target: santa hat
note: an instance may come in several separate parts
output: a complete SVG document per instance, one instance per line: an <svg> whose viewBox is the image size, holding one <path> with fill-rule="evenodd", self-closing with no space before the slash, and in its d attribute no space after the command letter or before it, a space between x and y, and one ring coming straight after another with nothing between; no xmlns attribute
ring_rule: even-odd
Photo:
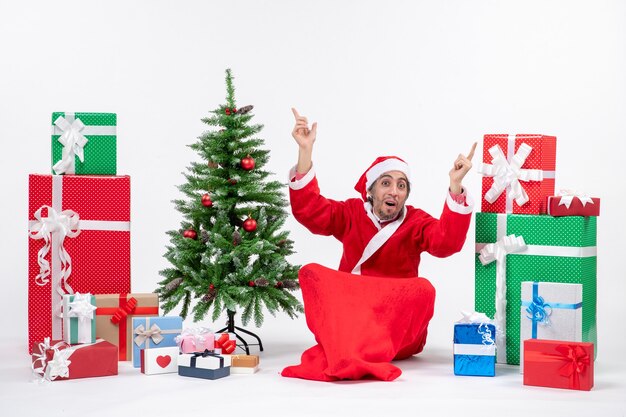
<svg viewBox="0 0 626 417"><path fill-rule="evenodd" d="M364 201L367 201L367 191L370 187L383 173L391 171L399 171L405 174L408 180L410 180L410 172L408 164L400 158L395 156L381 156L376 159L362 175L355 186L355 190L360 193Z"/></svg>

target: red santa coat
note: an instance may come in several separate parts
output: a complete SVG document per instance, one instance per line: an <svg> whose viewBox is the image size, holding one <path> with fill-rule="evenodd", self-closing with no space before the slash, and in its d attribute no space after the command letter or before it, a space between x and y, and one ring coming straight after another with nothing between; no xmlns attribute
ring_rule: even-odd
<svg viewBox="0 0 626 417"><path fill-rule="evenodd" d="M343 244L343 253L339 267L340 271L372 276L417 277L421 252L427 252L436 257L446 257L460 251L465 241L471 219L472 207L459 204L448 195L439 220L424 211L407 205L398 219L381 228L371 211L371 206L360 199L355 198L344 201L336 201L322 196L313 169L307 175L298 181L290 182L290 199L292 211L296 219L314 234L333 236Z"/></svg>
<svg viewBox="0 0 626 417"><path fill-rule="evenodd" d="M343 253L338 272L316 264L309 264L302 267L299 275L308 327L315 336L316 344L302 353L301 364L287 367L281 372L282 376L324 381L369 378L391 381L401 375L401 370L389 362L394 359L403 359L420 352L426 341L428 324L434 312L435 290L428 280L417 277L421 251L425 251L439 257L445 257L459 251L463 245L470 222L472 207L459 204L449 196L439 220L418 209L408 206L398 219L381 228L367 205L361 199L351 199L341 202L322 197L313 170L304 177L290 183L290 196L292 211L297 220L315 234L332 235L343 243ZM362 274L361 278L355 279L353 274Z"/></svg>

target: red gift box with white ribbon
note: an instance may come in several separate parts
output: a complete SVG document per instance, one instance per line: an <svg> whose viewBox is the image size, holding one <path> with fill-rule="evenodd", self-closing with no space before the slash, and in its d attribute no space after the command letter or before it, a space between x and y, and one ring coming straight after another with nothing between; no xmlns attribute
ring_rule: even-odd
<svg viewBox="0 0 626 417"><path fill-rule="evenodd" d="M590 391L594 384L594 344L586 342L561 341L538 339L526 339L524 343L524 371L523 384L527 385Z"/></svg>
<svg viewBox="0 0 626 417"><path fill-rule="evenodd" d="M600 216L600 199L598 198L591 197L575 191L566 190L562 190L554 196L548 196L546 199L547 214L555 217L566 216Z"/></svg>
<svg viewBox="0 0 626 417"><path fill-rule="evenodd" d="M102 294L130 292L130 177L126 176L41 175L31 174L29 178L29 261L28 304L29 350L33 343L51 335L54 340L62 339L62 295L73 292Z"/></svg>
<svg viewBox="0 0 626 417"><path fill-rule="evenodd" d="M32 370L42 381L49 381L118 375L118 351L116 346L102 339L97 339L95 343L71 345L63 341L46 339L32 346Z"/></svg>
<svg viewBox="0 0 626 417"><path fill-rule="evenodd" d="M556 137L536 134L519 134L515 135L501 134L485 134L483 141L483 162L478 168L478 172L484 176L482 180L482 193L481 212L517 214L546 214L546 196L554 195L556 160Z"/></svg>

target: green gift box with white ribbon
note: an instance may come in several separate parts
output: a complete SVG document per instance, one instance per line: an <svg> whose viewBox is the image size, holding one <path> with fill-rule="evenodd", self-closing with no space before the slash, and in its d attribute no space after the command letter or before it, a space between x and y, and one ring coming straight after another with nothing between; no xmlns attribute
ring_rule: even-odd
<svg viewBox="0 0 626 417"><path fill-rule="evenodd" d="M528 215L485 213L476 213L475 303L475 310L483 312L493 319L499 331L496 342L498 363L520 364L520 328L521 282L533 281L583 284L582 341L595 343L597 352L596 304L596 278L597 274L596 239L596 217L583 217L579 216L555 217L544 215Z"/></svg>
<svg viewBox="0 0 626 417"><path fill-rule="evenodd" d="M52 173L58 175L67 174L90 175L116 175L116 130L117 118L115 113L53 112L52 117Z"/></svg>

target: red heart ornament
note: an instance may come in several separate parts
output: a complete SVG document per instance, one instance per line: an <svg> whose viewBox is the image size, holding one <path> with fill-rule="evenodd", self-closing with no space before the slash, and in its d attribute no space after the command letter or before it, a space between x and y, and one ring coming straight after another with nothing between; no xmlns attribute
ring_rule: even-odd
<svg viewBox="0 0 626 417"><path fill-rule="evenodd" d="M164 355L161 355L156 358L156 360L157 364L162 368L166 368L170 363L172 359L171 356L167 355L163 356Z"/></svg>

